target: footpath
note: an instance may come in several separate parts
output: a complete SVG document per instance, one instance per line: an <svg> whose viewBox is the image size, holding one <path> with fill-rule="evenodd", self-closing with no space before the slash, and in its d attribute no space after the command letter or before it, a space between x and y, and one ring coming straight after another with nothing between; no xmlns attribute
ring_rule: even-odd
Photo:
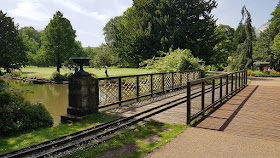
<svg viewBox="0 0 280 158"><path fill-rule="evenodd" d="M149 158L185 158L189 157L194 158L241 158L276 158L280 157L280 78L253 78L249 78L252 82L242 91L227 102L216 111L195 127L189 127L186 130L164 146L159 149L155 150L146 157Z"/></svg>

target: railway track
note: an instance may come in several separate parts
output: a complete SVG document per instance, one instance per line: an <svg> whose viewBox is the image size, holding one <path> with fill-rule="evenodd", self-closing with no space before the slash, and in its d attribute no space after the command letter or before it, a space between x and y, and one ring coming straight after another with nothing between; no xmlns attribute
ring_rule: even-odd
<svg viewBox="0 0 280 158"><path fill-rule="evenodd" d="M8 158L31 157L46 157L65 153L65 152L77 149L83 145L87 144L88 147L92 146L97 145L115 136L116 131L120 131L138 123L152 116L174 107L181 104L186 102L186 96L185 96L157 106L136 114L125 118L121 118L105 123L77 132L57 138L34 145L17 150L7 153L0 155L0 158ZM192 99L200 96L202 92L198 91L192 94ZM211 87L205 89L205 93L211 92ZM219 88L219 84L215 88Z"/></svg>

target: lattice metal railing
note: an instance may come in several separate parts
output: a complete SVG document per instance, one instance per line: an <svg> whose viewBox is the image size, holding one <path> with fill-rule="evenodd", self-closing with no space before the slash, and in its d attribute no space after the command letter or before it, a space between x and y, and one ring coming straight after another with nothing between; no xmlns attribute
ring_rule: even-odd
<svg viewBox="0 0 280 158"><path fill-rule="evenodd" d="M128 76L115 77L105 78L99 78L99 104L100 108L108 107L115 105L120 105L135 102L140 100L138 99L147 99L147 97L150 97L167 92L167 91L179 89L186 87L188 81L193 80L200 78L200 70L189 70L191 71L175 72L162 73L148 74Z"/></svg>

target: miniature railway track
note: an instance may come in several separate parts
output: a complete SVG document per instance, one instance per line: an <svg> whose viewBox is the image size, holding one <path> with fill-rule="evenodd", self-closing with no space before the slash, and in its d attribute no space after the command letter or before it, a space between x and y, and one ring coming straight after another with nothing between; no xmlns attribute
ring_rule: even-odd
<svg viewBox="0 0 280 158"><path fill-rule="evenodd" d="M31 157L46 157L54 155L68 151L76 148L84 144L91 143L93 144L91 146L102 143L105 140L113 137L115 132L126 128L157 114L169 109L186 102L186 96L185 96L157 106L131 116L125 118L121 118L105 123L77 132L44 142L34 145L17 150L7 153L0 155L0 158L8 158ZM200 96L202 91L199 91L192 94L192 99ZM211 92L211 87L205 89L205 93ZM215 89L220 88L218 84Z"/></svg>

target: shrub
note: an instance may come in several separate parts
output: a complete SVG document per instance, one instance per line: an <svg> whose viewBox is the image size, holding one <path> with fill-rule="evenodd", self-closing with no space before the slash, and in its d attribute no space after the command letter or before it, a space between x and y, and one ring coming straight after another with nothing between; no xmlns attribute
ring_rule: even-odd
<svg viewBox="0 0 280 158"><path fill-rule="evenodd" d="M4 74L6 75L4 76L15 77L21 77L22 76L22 72L18 71L13 71L9 73Z"/></svg>
<svg viewBox="0 0 280 158"><path fill-rule="evenodd" d="M160 57L153 59L148 60L143 63L147 65L147 68L153 68L157 69L162 72L181 71L186 70L201 69L202 71L203 67L197 62L201 60L197 58L194 58L190 51L191 50L184 50L178 49L174 51L170 51L169 53L162 53L166 55L164 57Z"/></svg>
<svg viewBox="0 0 280 158"><path fill-rule="evenodd" d="M0 134L3 135L11 135L15 133L23 132L32 130L37 129L43 127L51 127L53 124L53 120L50 114L46 109L41 103L31 104L30 103L23 100L23 98L5 91L1 91L0 94Z"/></svg>
<svg viewBox="0 0 280 158"><path fill-rule="evenodd" d="M68 81L70 76L74 74L72 73L66 73L63 75L58 72L54 72L52 75L51 80L52 80L56 82Z"/></svg>
<svg viewBox="0 0 280 158"><path fill-rule="evenodd" d="M64 80L66 81L70 80L68 79L74 74L72 73L66 73L62 76L64 76Z"/></svg>
<svg viewBox="0 0 280 158"><path fill-rule="evenodd" d="M247 73L248 76L254 76L255 75L253 71L252 70L248 70Z"/></svg>

